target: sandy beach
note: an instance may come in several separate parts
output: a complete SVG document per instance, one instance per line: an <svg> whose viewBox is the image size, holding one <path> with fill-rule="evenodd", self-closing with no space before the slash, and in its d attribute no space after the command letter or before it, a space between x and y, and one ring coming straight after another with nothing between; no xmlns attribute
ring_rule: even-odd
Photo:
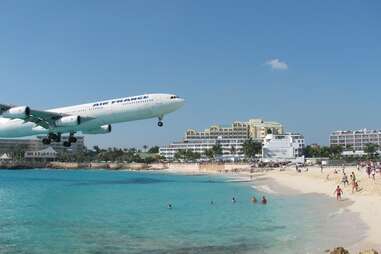
<svg viewBox="0 0 381 254"><path fill-rule="evenodd" d="M347 220L343 226L342 230L353 230L353 232L345 232L346 235L351 234L363 234L360 230L360 225L357 232L353 228L355 221L359 219L366 228L361 227L365 234L360 242L355 241L349 246L344 246L354 253L360 250L368 249L372 248L377 250L381 250L381 175L377 173L375 181L370 179L363 168L358 171L356 167L346 167L345 172L348 176L350 182L349 175L354 172L359 184L359 191L352 193L352 188L351 184L345 186L341 183L342 175L342 167L325 167L322 173L320 166L312 166L301 168L302 172L298 173L294 166L287 168L268 170L251 174L247 171L222 173L222 174L235 179L235 181L252 181L259 191L266 192L270 194L283 194L287 195L292 194L322 194L334 200L336 199L334 192L338 184L343 190L343 196L341 201L337 201L337 207L340 207L340 216ZM180 170L165 170L168 172L178 174L187 174L191 175L198 174L220 174L222 172L211 171L205 172L185 168ZM339 233L341 229L337 229L337 238L343 237ZM348 228L345 227L348 222Z"/></svg>
<svg viewBox="0 0 381 254"><path fill-rule="evenodd" d="M356 177L359 181L359 191L352 193L352 185L345 186L341 183L342 171L342 167L332 167L324 168L322 173L320 167L313 167L309 166L307 171L303 171L308 168L303 168L301 173L296 172L295 167L286 168L282 171L278 169L259 174L254 178L259 179L269 178L278 184L285 187L290 188L300 193L314 193L323 194L335 199L334 190L338 184L343 190L343 200L338 202L346 202L348 205L344 211L351 212L357 215L367 226L365 239L363 241L356 243L349 247L354 251L361 249L366 249L373 248L379 250L381 249L381 177L378 172L376 176L376 181L369 179L363 168L359 172L356 167L345 167L345 173L349 176L351 172L355 173ZM334 173L335 169L338 173Z"/></svg>

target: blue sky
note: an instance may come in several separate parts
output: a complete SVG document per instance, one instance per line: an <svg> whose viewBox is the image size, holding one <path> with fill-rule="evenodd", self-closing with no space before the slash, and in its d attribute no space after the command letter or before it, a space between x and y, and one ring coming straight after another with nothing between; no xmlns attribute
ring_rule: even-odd
<svg viewBox="0 0 381 254"><path fill-rule="evenodd" d="M187 100L186 107L166 117L165 128L156 128L156 119L147 120L115 125L111 135L88 136L87 143L92 145L129 147L147 145L164 144L181 138L188 127L203 129L214 123L226 124L236 120L246 120L254 116L283 123L287 130L299 132L305 135L307 143L327 143L329 133L335 129L381 128L380 110L381 104L381 1L180 1L176 0L158 1L1 1L0 6L0 102L27 105L41 109L151 92L165 92L178 94Z"/></svg>

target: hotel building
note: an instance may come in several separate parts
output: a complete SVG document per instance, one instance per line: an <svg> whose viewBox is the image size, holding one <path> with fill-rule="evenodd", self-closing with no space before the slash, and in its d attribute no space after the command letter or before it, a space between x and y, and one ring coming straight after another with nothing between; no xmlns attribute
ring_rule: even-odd
<svg viewBox="0 0 381 254"><path fill-rule="evenodd" d="M351 130L343 131L339 130L331 133L329 140L330 145L340 145L344 147L344 148L348 148L352 149L356 151L363 151L366 144L376 144L381 147L381 130L370 130L364 129L362 130L353 131Z"/></svg>
<svg viewBox="0 0 381 254"><path fill-rule="evenodd" d="M233 122L233 124L229 126L213 125L203 131L197 131L193 129L187 129L184 139L186 140L201 139L215 139L219 137L223 139L248 139L250 138L258 140L263 140L267 134L283 134L283 127L280 123L274 122L266 122L261 119L251 119L246 122L237 121Z"/></svg>
<svg viewBox="0 0 381 254"><path fill-rule="evenodd" d="M188 129L185 134L183 141L173 143L160 148L160 155L171 161L178 150L190 150L202 154L208 149L211 149L215 144L220 144L223 150L222 159L243 159L244 157L242 149L243 143L247 140L251 138L260 142L262 142L265 137L268 133L281 134L283 133L283 127L280 123L272 122L266 122L261 119L251 119L247 122L235 121L230 126L217 125L213 125L203 131L199 131L192 129Z"/></svg>

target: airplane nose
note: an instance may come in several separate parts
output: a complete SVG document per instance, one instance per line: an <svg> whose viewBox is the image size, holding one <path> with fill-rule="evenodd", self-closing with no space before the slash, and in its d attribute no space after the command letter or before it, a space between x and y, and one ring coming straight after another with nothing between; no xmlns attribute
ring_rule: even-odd
<svg viewBox="0 0 381 254"><path fill-rule="evenodd" d="M179 97L178 102L179 107L181 107L185 104L185 100L181 98L180 99Z"/></svg>

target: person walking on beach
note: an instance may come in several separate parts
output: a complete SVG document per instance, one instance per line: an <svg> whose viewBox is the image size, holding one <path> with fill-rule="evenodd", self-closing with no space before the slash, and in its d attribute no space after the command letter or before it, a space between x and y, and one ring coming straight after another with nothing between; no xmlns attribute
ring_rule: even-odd
<svg viewBox="0 0 381 254"><path fill-rule="evenodd" d="M369 164L366 169L366 172L368 176L368 178L370 178L371 170L371 168Z"/></svg>
<svg viewBox="0 0 381 254"><path fill-rule="evenodd" d="M334 193L336 194L336 196L337 200L341 200L341 195L342 197L343 192L339 185L338 185Z"/></svg>
<svg viewBox="0 0 381 254"><path fill-rule="evenodd" d="M371 174L372 176L372 180L375 181L375 179L376 171L374 167Z"/></svg>
<svg viewBox="0 0 381 254"><path fill-rule="evenodd" d="M320 165L321 173L323 173L323 164L321 163Z"/></svg>
<svg viewBox="0 0 381 254"><path fill-rule="evenodd" d="M353 194L356 189L357 192L358 188L358 185L356 181L356 177L354 173L353 171L351 174L352 191Z"/></svg>
<svg viewBox="0 0 381 254"><path fill-rule="evenodd" d="M349 182L346 174L344 172L342 179L342 181L341 181L344 185L345 187L348 183L349 185Z"/></svg>

